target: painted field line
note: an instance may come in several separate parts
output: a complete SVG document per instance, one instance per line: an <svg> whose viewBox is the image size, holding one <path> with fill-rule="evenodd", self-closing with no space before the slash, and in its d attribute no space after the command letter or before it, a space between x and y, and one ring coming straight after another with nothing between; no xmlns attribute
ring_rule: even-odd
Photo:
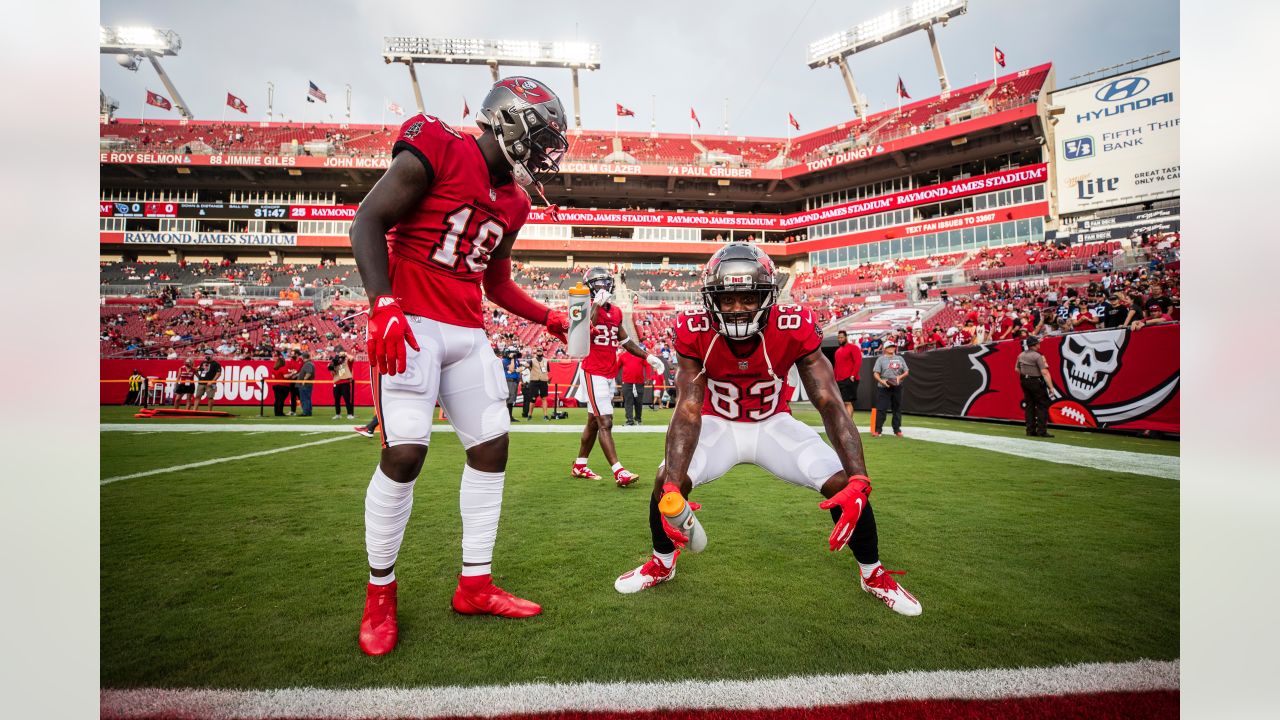
<svg viewBox="0 0 1280 720"><path fill-rule="evenodd" d="M908 427L905 432L908 439L954 445L1001 453L1023 458L1108 471L1118 471L1175 480L1180 478L1179 458L1175 456L1077 446L1041 440L1013 438L950 430ZM212 424L180 423L164 425L142 425L134 423L104 423L99 426L102 432L193 432L302 432L306 434L331 433L355 434L349 425L324 425L290 424L267 426L248 424ZM511 433L557 433L579 435L583 429L581 425L516 424L511 427ZM665 433L666 425L614 427L615 434L634 434ZM864 444L901 442L890 434L876 440L870 437L869 428L860 428ZM432 432L452 432L452 427L447 424L435 424ZM822 433L822 426L813 426Z"/></svg>
<svg viewBox="0 0 1280 720"><path fill-rule="evenodd" d="M479 716L568 712L634 712L670 710L806 708L874 702L941 699L988 700L1111 692L1166 691L1179 689L1179 661L1140 661L1120 663L1094 663L1060 667L835 675L748 680L612 683L526 684L501 686L343 689L300 688L264 690L165 689L102 690L100 704L102 718L200 717L214 719L245 718L339 718Z"/></svg>
<svg viewBox="0 0 1280 720"><path fill-rule="evenodd" d="M105 485L120 481L161 474L169 473L228 462L269 455L319 445L345 440L355 436L353 432L353 435L336 437L289 446L233 456L219 458L193 463L157 469L102 479L99 485Z"/></svg>

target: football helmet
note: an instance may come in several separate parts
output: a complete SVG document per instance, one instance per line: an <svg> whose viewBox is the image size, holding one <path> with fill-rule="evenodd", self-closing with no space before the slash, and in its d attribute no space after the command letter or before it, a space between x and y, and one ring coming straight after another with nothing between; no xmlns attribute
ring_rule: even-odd
<svg viewBox="0 0 1280 720"><path fill-rule="evenodd" d="M727 338L737 340L746 339L760 332L767 322L770 310L776 302L779 291L775 265L765 252L753 244L737 242L725 245L712 256L702 274L702 300L716 331ZM759 294L760 304L758 310L747 312L721 312L720 297L727 293L753 292Z"/></svg>
<svg viewBox="0 0 1280 720"><path fill-rule="evenodd" d="M511 165L513 178L522 186L545 182L558 172L560 160L569 147L564 132L567 127L566 112L557 95L542 83L528 77L514 76L496 82L484 99L477 114L477 126L494 135L505 158Z"/></svg>
<svg viewBox="0 0 1280 720"><path fill-rule="evenodd" d="M583 284L587 286L593 294L599 290L605 290L612 293L614 289L614 281L612 273L606 267L592 267L583 275Z"/></svg>

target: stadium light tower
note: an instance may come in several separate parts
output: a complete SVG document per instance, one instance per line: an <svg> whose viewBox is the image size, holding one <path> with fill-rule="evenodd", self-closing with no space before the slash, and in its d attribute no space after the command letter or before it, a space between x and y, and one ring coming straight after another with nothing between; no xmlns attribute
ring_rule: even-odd
<svg viewBox="0 0 1280 720"><path fill-rule="evenodd" d="M571 69L575 127L581 128L579 81L578 74L579 69L596 70L600 67L599 44L577 41L540 42L536 41L492 40L461 38L432 38L396 36L384 38L383 58L385 63L405 63L408 67L418 111L426 113L414 63L461 64L489 65L495 83L499 78L499 66L544 67L561 67Z"/></svg>
<svg viewBox="0 0 1280 720"><path fill-rule="evenodd" d="M860 119L865 115L866 102L858 93L846 60L850 56L919 30L925 30L928 36L942 92L949 92L949 84L934 29L934 24L944 24L953 17L966 13L968 0L917 0L909 6L893 10L836 34L811 42L808 47L808 66L813 69L834 64L840 68L855 111Z"/></svg>
<svg viewBox="0 0 1280 720"><path fill-rule="evenodd" d="M159 62L159 56L176 56L182 45L180 37L173 30L163 30L146 27L114 27L100 26L100 53L105 54L114 54L119 65L136 72L140 58L146 57L154 68L182 117L192 119L192 115L180 94Z"/></svg>

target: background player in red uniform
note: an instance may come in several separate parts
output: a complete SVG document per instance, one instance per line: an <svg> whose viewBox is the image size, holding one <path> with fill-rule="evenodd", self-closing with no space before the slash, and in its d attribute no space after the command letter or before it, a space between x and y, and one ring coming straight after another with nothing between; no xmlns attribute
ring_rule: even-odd
<svg viewBox="0 0 1280 720"><path fill-rule="evenodd" d="M477 138L461 134L435 117L418 115L405 122L394 145L392 165L360 205L351 228L352 247L371 305L367 337L372 383L384 450L365 499L365 534L370 573L359 638L361 650L375 656L391 651L397 640L395 564L412 506L412 490L427 454L436 400L440 400L466 452L459 502L462 519L462 570L451 606L460 613L526 617L540 613L538 604L508 594L491 583L490 567L502 500L508 449L507 383L483 328L481 286L494 303L563 337L568 325L564 313L550 310L521 291L511 278L511 248L531 206L524 185L541 189L541 180L555 173L565 148L566 113L554 92L535 80L515 76L494 84L477 116L483 133Z"/></svg>
<svg viewBox="0 0 1280 720"><path fill-rule="evenodd" d="M678 491L687 498L694 487L716 480L738 463L753 463L785 481L820 492L827 499L818 505L831 511L835 526L827 541L833 552L849 544L859 566L861 587L903 615L920 615L922 605L879 562L876 524L869 501L870 487L859 435L844 408L831 365L819 350L822 336L811 312L796 305L774 305L778 291L774 264L761 249L746 243L731 243L715 253L704 270L702 292L705 309L685 312L677 323L678 403L667 432L665 463L659 470L648 511L654 552L649 562L617 578L614 588L623 593L636 593L674 577L678 548L689 540L661 516L658 503L665 492ZM794 364L835 448L826 444L816 431L791 416L788 402L792 391L784 380Z"/></svg>
<svg viewBox="0 0 1280 720"><path fill-rule="evenodd" d="M662 361L647 352L629 337L622 325L622 310L611 302L614 283L612 275L605 267L594 267L584 273L583 282L592 292L592 305L590 321L590 350L581 367L581 378L575 398L586 405L588 414L580 445L580 452L571 470L571 477L597 479L601 477L587 466L588 457L597 440L609 463L618 486L625 487L639 479L620 463L612 433L613 407L612 403L618 370L618 348L645 360L660 375L664 369Z"/></svg>

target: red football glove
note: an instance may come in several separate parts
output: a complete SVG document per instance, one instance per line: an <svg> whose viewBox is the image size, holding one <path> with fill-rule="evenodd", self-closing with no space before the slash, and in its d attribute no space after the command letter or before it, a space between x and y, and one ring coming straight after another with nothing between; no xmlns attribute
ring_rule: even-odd
<svg viewBox="0 0 1280 720"><path fill-rule="evenodd" d="M684 548L688 543L690 539L680 529L676 528L670 524L666 515L659 512L663 530L667 536L671 539L676 548ZM666 492L680 492L680 488L674 484L670 483L666 483L663 487L664 496ZM686 498L686 502L692 511L696 511L701 509L701 505Z"/></svg>
<svg viewBox="0 0 1280 720"><path fill-rule="evenodd" d="M394 375L405 372L407 358L406 343L416 351L420 350L406 317L393 296L383 295L375 298L372 304L366 330L367 353L372 370L380 374Z"/></svg>
<svg viewBox="0 0 1280 720"><path fill-rule="evenodd" d="M860 515L868 500L871 489L868 477L859 475L850 477L847 486L833 497L820 502L820 508L824 509L841 508L842 512L840 519L836 523L829 537L829 547L834 552L844 547L851 537Z"/></svg>
<svg viewBox="0 0 1280 720"><path fill-rule="evenodd" d="M562 342L567 343L567 332L569 329L569 320L567 314L562 311L551 309L548 312L545 324L547 331Z"/></svg>

